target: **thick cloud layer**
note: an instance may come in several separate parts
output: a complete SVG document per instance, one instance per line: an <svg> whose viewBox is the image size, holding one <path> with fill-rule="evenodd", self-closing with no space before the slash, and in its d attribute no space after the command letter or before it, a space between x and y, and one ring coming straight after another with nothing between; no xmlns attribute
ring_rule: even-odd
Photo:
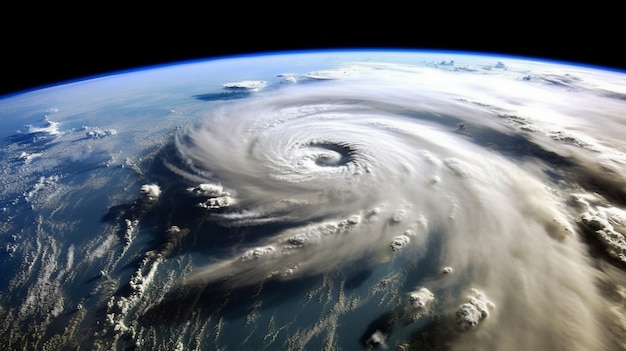
<svg viewBox="0 0 626 351"><path fill-rule="evenodd" d="M607 101L600 93L579 87L574 96L561 87L508 76L471 74L405 66L362 64L340 70L313 72L314 83L290 86L221 108L200 124L189 127L177 135L176 148L185 166L175 170L186 177L214 220L226 227L282 224L286 229L252 243L239 253L197 270L187 283L222 282L230 286L247 286L270 278L285 279L318 274L368 258L375 263L408 250L418 257L433 249L432 241L440 242L436 256L443 265L454 267L454 273L426 285L427 291L453 291L459 298L443 310L457 311L458 328L482 330L475 333L463 333L465 349L481 344L486 349L537 349L600 350L609 348L603 326L607 305L596 284L603 275L593 267L578 234L578 209L568 206L568 191L573 189L593 191L587 181L601 167L614 170L609 188L624 191L623 155L616 146L620 137L609 132L602 143L596 138L605 130L596 125L585 133L586 123L566 105L576 98L588 98L587 108ZM611 231L608 212L587 212L582 222L606 234ZM599 119L609 127L615 122L603 114ZM461 291L479 292L469 302ZM549 179L548 174L557 174L561 183ZM589 172L565 173L583 168Z"/></svg>

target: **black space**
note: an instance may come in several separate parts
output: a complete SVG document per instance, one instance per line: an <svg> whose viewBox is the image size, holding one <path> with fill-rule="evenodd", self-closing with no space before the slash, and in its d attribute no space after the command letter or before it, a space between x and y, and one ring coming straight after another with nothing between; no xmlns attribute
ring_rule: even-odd
<svg viewBox="0 0 626 351"><path fill-rule="evenodd" d="M579 14L563 13L548 14L542 7L487 9L456 8L448 3L427 4L428 8L417 7L401 8L379 6L345 14L319 4L319 10L303 3L301 7L285 8L277 12L259 5L258 9L234 2L228 7L215 8L203 7L173 8L172 4L162 8L130 8L98 7L99 2L88 8L59 9L52 5L38 6L34 12L26 3L23 9L5 13L5 19L1 25L0 56L2 60L0 75L0 94L13 93L46 85L124 70L188 60L263 52L333 48L396 48L458 50L535 57L609 67L626 70L626 51L621 47L622 31L617 9L604 8L575 10ZM245 7L249 10L244 13L240 11Z"/></svg>

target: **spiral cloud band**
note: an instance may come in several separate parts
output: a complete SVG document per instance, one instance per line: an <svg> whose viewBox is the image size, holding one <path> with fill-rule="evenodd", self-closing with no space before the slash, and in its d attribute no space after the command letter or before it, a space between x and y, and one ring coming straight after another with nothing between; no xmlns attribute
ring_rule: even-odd
<svg viewBox="0 0 626 351"><path fill-rule="evenodd" d="M185 281L189 284L220 282L232 287L255 285L269 279L286 280L321 274L363 261L370 265L393 261L401 254L412 263L427 257L447 273L424 281L414 289L429 292L427 301L450 315L460 339L451 349L474 349L534 349L600 350L613 348L611 333L625 326L605 318L611 306L598 284L612 274L594 266L580 234L592 217L613 206L610 202L624 193L624 155L617 135L607 131L615 121L600 114L594 127L579 116L590 112L567 107L569 103L584 96L587 110L600 105L604 110L624 108L624 104L576 80L554 84L539 74L531 80L519 76L478 74L412 66L360 63L333 70L313 72L294 85L293 78L277 89L260 92L246 100L224 105L200 123L184 129L177 135L175 145L181 164L170 168L190 181L190 192L218 225L231 228L275 225L275 231L247 243L232 256L218 257ZM599 218L592 230L618 233L605 242L619 259L624 240L607 220ZM591 186L587 180L598 176L606 186ZM458 297L444 299L435 291ZM565 91L577 90L573 97Z"/></svg>

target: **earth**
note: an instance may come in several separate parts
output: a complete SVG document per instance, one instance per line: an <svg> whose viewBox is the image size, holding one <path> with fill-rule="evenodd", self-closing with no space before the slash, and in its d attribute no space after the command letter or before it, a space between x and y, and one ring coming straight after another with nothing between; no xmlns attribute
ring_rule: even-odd
<svg viewBox="0 0 626 351"><path fill-rule="evenodd" d="M0 262L0 348L7 350L354 350L365 349L432 350L626 350L626 72L543 59L454 52L370 50L269 53L187 62L108 75L0 97Z"/></svg>

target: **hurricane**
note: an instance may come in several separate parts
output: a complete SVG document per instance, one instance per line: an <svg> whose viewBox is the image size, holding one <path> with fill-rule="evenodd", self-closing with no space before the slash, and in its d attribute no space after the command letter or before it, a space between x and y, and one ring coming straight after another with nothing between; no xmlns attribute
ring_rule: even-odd
<svg viewBox="0 0 626 351"><path fill-rule="evenodd" d="M74 82L0 98L0 159L0 238L2 274L0 280L0 349L23 350L398 350L534 350L603 351L626 350L626 73L602 68L540 60L466 53L368 50L276 54L182 63Z"/></svg>
<svg viewBox="0 0 626 351"><path fill-rule="evenodd" d="M456 311L452 329L467 330L483 323L476 332L466 334L450 349L467 349L469 344L491 349L540 349L595 350L611 349L606 300L597 284L607 273L594 268L587 247L576 234L584 223L579 217L606 200L599 191L590 196L582 195L590 186L572 169L623 167L624 154L616 147L610 160L598 160L595 149L572 144L576 137L556 138L575 133L579 121L570 116L555 131L554 118L542 118L550 105L568 104L547 84L528 96L524 80L512 81L490 76L452 76L447 72L401 66L362 64L317 73L315 82L282 88L212 112L202 121L185 128L175 138L176 151L183 166L170 168L197 186L188 189L199 195L212 220L228 228L281 224L281 229L246 243L239 251L197 269L184 284L222 283L234 288L268 281L300 279L358 264L373 265L392 261L399 265L419 264L425 258L442 268L419 287L451 297L441 302L440 311ZM498 95L524 96L524 112ZM625 189L623 176L611 184L607 197ZM589 99L603 99L592 91Z"/></svg>

